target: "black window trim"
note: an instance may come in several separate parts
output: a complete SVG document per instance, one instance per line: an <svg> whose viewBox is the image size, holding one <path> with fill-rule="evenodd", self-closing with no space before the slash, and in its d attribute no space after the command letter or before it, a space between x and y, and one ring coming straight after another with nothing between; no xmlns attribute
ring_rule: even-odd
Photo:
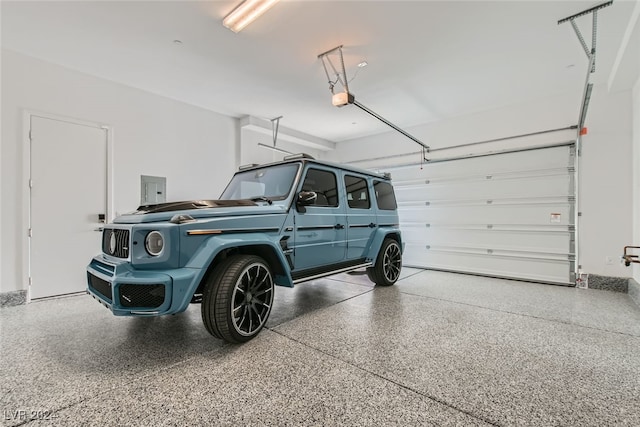
<svg viewBox="0 0 640 427"><path fill-rule="evenodd" d="M389 211L393 211L397 210L398 206L397 205L397 200L395 196L395 192L392 184L388 181L376 179L374 179L373 182L374 195L375 195L377 209L380 210ZM392 209L380 207L379 198L377 193L375 190L375 188L377 184L386 184L390 186L391 188L391 192L393 195L394 205L395 205Z"/></svg>
<svg viewBox="0 0 640 427"><path fill-rule="evenodd" d="M340 196L340 187L339 183L338 174L336 170L329 167L323 167L324 165L319 164L310 162L308 167L303 171L300 182L300 191L303 191L304 183L309 173L309 171L314 170L320 171L332 174L334 178L335 182L336 197L337 203L336 205L311 205L306 208L324 208L337 209L341 207Z"/></svg>
<svg viewBox="0 0 640 427"><path fill-rule="evenodd" d="M364 176L359 176L345 171L343 174L343 180L345 191L345 198L348 197L349 192L347 187L346 180L347 177L358 179L364 181L367 194L368 207L364 208L360 207L353 207L349 204L349 200L347 198L347 206L349 209L370 210L372 209L373 205L371 196L372 192L370 190L370 183L368 178Z"/></svg>

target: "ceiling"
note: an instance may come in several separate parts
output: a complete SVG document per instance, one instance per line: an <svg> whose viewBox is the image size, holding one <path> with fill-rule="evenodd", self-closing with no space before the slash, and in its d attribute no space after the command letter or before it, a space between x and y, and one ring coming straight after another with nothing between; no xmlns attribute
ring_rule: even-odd
<svg viewBox="0 0 640 427"><path fill-rule="evenodd" d="M569 23L558 25L557 21L601 2L583 1L335 1L283 0L237 35L221 25L222 18L240 2L234 1L87 1L1 2L3 47L67 67L235 117L252 116L268 119L283 115L280 125L335 142L390 130L385 125L352 106L333 108L328 84L318 54L342 44L350 89L361 103L402 128L565 94L582 92L588 61ZM613 5L599 12L596 83L615 83L614 89L629 89L638 75L637 58L620 60L619 51L640 51L638 24L630 34L639 5L633 0L616 0ZM576 19L589 45L591 41L591 16ZM366 60L369 66L359 69L356 64Z"/></svg>

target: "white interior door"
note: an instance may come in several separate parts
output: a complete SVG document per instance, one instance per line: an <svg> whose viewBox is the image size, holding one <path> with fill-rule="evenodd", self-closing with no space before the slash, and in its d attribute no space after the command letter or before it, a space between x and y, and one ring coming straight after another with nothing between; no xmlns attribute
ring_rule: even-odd
<svg viewBox="0 0 640 427"><path fill-rule="evenodd" d="M30 236L29 266L31 283L29 296L33 299L84 291L86 287L86 263L101 249L101 233L97 231L101 225L98 214L106 215L107 159L107 138L105 129L37 116L31 116L30 158L31 162L30 201Z"/></svg>
<svg viewBox="0 0 640 427"><path fill-rule="evenodd" d="M422 168L414 167L391 169L399 208L400 223L406 245L403 263L409 266L565 284L576 283L573 275L575 263L575 199L574 170L575 154L573 145L555 147L428 164Z"/></svg>

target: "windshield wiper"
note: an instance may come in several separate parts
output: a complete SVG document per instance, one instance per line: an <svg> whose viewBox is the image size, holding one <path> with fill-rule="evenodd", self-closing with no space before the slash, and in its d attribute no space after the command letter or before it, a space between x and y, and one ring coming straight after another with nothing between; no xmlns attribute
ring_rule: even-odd
<svg viewBox="0 0 640 427"><path fill-rule="evenodd" d="M272 203L274 202L270 199L264 196L258 196L256 197L255 197L248 199L255 202L258 201L262 201L266 202L270 205L274 204Z"/></svg>

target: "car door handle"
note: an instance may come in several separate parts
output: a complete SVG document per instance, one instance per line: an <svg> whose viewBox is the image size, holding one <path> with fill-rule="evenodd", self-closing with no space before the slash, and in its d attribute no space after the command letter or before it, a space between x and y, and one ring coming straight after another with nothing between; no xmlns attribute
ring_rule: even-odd
<svg viewBox="0 0 640 427"><path fill-rule="evenodd" d="M344 229L344 225L340 224L336 224L334 227L335 229L340 230L340 229Z"/></svg>
<svg viewBox="0 0 640 427"><path fill-rule="evenodd" d="M375 223L371 223L367 226L369 226L369 228L375 228L376 226L376 224Z"/></svg>

